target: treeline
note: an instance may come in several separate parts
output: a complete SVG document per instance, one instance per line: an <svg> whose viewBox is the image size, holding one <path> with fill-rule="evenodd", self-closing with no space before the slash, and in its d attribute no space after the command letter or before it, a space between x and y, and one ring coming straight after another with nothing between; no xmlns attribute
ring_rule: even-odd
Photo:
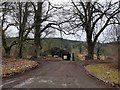
<svg viewBox="0 0 120 90"><path fill-rule="evenodd" d="M119 19L119 15L120 11L119 2L114 2L112 1L103 3L99 1L95 1L89 0L89 2L81 1L82 0L78 1L71 0L70 3L57 5L53 4L48 0L45 0L41 2L3 2L1 3L2 11L1 9L2 15L2 24L1 22L2 29L1 27L2 33L2 45L7 55L10 55L10 52L13 46L17 45L17 56L20 58L24 57L23 56L23 47L27 40L30 36L30 34L34 34L34 43L33 48L35 49L31 52L34 52L32 56L38 57L40 54L42 47L42 42L41 42L43 38L44 37L55 32L54 30L56 30L60 31L61 36L61 38L63 33L67 35L72 35L77 36L82 38L80 32L84 32L86 35L87 48L87 52L88 54L86 59L88 59L92 60L93 58L94 50L99 37L107 28L110 32L114 30L116 31L114 32L118 32L118 28L116 28L120 24ZM14 26L18 31L18 38L14 40L10 43L8 45L6 31L12 26ZM117 38L117 41L120 37L117 33L113 35ZM111 28L112 27L113 27L115 28Z"/></svg>

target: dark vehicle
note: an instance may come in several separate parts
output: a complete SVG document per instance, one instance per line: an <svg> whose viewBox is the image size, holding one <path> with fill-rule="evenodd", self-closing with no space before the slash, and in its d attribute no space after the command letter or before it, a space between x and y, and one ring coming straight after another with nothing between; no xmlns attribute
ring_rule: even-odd
<svg viewBox="0 0 120 90"><path fill-rule="evenodd" d="M70 60L71 56L69 52L67 50L61 49L57 47L55 47L50 50L51 52L52 57L53 56L58 55L60 57L65 60Z"/></svg>

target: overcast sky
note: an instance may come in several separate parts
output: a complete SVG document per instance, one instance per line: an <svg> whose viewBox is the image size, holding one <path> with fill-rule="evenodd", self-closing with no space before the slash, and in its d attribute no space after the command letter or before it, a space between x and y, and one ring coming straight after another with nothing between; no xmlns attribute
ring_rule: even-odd
<svg viewBox="0 0 120 90"><path fill-rule="evenodd" d="M63 33L63 37L64 39L77 40L85 41L86 40L86 36L85 33L78 32L82 34L78 34L83 36L79 37L76 37L72 35L68 35L70 36L67 35L64 35ZM18 31L17 28L13 27L10 27L7 32L7 34L10 33L8 34L14 36L18 35ZM66 3L71 0L48 0L54 4L61 4ZM47 36L49 37L58 37L56 38L60 37L60 32L56 31L56 34L52 35ZM100 35L99 40L101 41L105 40L104 39L103 35ZM100 0L100 2L104 2L105 0ZM115 1L119 1L117 0L112 0ZM33 35L30 36L33 37ZM108 1L110 0L107 0ZM12 31L12 32L11 33L11 31Z"/></svg>

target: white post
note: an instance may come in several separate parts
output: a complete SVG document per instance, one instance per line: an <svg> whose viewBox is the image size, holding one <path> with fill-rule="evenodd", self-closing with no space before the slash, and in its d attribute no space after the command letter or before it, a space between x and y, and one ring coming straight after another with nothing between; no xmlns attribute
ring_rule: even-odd
<svg viewBox="0 0 120 90"><path fill-rule="evenodd" d="M71 59L69 60L73 61L73 55L71 51Z"/></svg>

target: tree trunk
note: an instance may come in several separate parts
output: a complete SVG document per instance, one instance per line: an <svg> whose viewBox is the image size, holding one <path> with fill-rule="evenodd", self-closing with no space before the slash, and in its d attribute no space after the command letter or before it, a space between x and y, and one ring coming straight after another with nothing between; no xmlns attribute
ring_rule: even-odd
<svg viewBox="0 0 120 90"><path fill-rule="evenodd" d="M18 56L20 58L22 58L22 50L23 44L21 42L18 47L19 47Z"/></svg>
<svg viewBox="0 0 120 90"><path fill-rule="evenodd" d="M97 50L97 60L100 60L100 47L98 47Z"/></svg>
<svg viewBox="0 0 120 90"><path fill-rule="evenodd" d="M88 44L87 48L88 54L86 60L93 60L94 58L94 44L92 42L88 42Z"/></svg>
<svg viewBox="0 0 120 90"><path fill-rule="evenodd" d="M92 40L92 38L93 30L91 26L92 26L92 15L91 2L86 2L86 16L85 20L86 24L85 27L87 42L87 48L88 54L86 58L86 60L93 60L94 58L94 50L95 44ZM90 1L91 1L92 0L90 0Z"/></svg>
<svg viewBox="0 0 120 90"><path fill-rule="evenodd" d="M3 29L2 32L2 46L4 47L5 53L7 56L10 56L10 49L8 45L7 47L7 43L5 35L5 31Z"/></svg>
<svg viewBox="0 0 120 90"><path fill-rule="evenodd" d="M6 46L5 51L6 56L10 56L10 52L11 48L7 47Z"/></svg>
<svg viewBox="0 0 120 90"><path fill-rule="evenodd" d="M22 58L22 53L23 41L23 31L24 33L22 26L20 26L19 37L18 43L19 41L18 48L18 57L21 58Z"/></svg>
<svg viewBox="0 0 120 90"><path fill-rule="evenodd" d="M18 46L18 51L19 49L18 53L18 57L21 58L22 58L22 53L23 49L22 51L23 47L24 37L25 29L27 21L28 15L29 15L28 10L28 4L26 1L25 7L25 11L24 12L26 13L22 14L23 10L22 9L23 6L21 5L24 4L19 2L19 29L20 28L19 32L19 36L18 40L19 38L18 43L19 43Z"/></svg>
<svg viewBox="0 0 120 90"><path fill-rule="evenodd" d="M87 29L86 27L87 34L86 32L87 36L86 35L87 39L87 50L88 54L86 58L86 60L93 60L94 58L94 54L95 42L92 41L92 30L90 30L89 26Z"/></svg>
<svg viewBox="0 0 120 90"><path fill-rule="evenodd" d="M37 5L38 8L35 12L35 33L34 37L35 49L35 53L34 57L36 57L36 59L39 55L40 48L40 44L41 40L40 41L41 35L41 24L42 10L42 2L38 2Z"/></svg>
<svg viewBox="0 0 120 90"><path fill-rule="evenodd" d="M86 30L87 44L87 48L88 54L86 58L86 60L93 60L94 58L94 51L95 43L97 42L93 42L92 39L92 31L90 25L92 24L88 24L87 28L86 26Z"/></svg>

